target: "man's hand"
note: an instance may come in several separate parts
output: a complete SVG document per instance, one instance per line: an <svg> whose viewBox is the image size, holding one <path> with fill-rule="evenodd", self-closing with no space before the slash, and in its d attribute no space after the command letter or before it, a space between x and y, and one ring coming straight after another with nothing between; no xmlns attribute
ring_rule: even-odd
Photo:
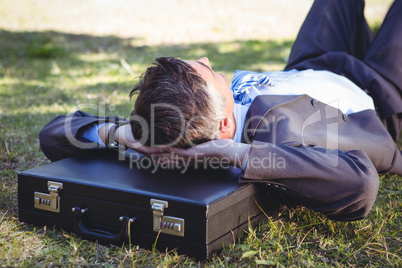
<svg viewBox="0 0 402 268"><path fill-rule="evenodd" d="M194 165L200 164L200 162L207 164L209 163L215 166L220 164L225 165L233 165L242 168L248 156L250 145L241 143L237 143L229 139L220 139L204 143L187 149L183 149L171 147L167 147L161 148L164 152L157 152L150 154L154 158L174 162L179 160L183 163L190 163Z"/></svg>
<svg viewBox="0 0 402 268"><path fill-rule="evenodd" d="M115 134L115 138L118 143L124 145L137 151L145 155L150 155L154 153L158 153L163 152L163 150L159 148L153 148L143 145L137 140L133 137L131 130L131 126L129 124L118 127ZM106 145L107 141L106 140L107 134L109 130L113 125L113 123L109 123L111 124L106 124L99 129L98 132L100 138Z"/></svg>
<svg viewBox="0 0 402 268"><path fill-rule="evenodd" d="M174 162L189 163L193 165L204 163L206 164L210 163L214 165L230 165L242 168L247 158L251 146L243 143L237 143L230 139L220 139L211 141L197 145L188 149L184 149L172 147L151 147L143 145L132 136L131 127L129 124L118 127L115 134L116 141L120 144L124 144L128 147L133 149L141 153L163 161ZM99 135L102 141L106 142L106 136L101 134L107 133L112 124L106 124L99 129Z"/></svg>
<svg viewBox="0 0 402 268"><path fill-rule="evenodd" d="M128 147L133 149L145 155L150 155L156 153L160 153L164 151L161 148L153 147L146 146L142 144L137 140L133 137L130 124L125 125L121 126L116 130L115 138L116 136L116 141L120 144L124 144Z"/></svg>

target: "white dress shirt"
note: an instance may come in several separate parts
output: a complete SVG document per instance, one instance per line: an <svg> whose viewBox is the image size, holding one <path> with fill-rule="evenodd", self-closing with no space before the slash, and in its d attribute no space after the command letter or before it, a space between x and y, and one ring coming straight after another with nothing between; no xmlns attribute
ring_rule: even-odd
<svg viewBox="0 0 402 268"><path fill-rule="evenodd" d="M289 70L291 71L257 73L245 71L236 71L233 78L231 88L235 99L234 114L236 122L236 129L234 141L240 142L246 115L251 103L257 95L302 95L306 94L328 105L339 109L345 114L349 114L358 112L369 109L375 110L372 98L346 77L327 71L303 70L305 71Z"/></svg>

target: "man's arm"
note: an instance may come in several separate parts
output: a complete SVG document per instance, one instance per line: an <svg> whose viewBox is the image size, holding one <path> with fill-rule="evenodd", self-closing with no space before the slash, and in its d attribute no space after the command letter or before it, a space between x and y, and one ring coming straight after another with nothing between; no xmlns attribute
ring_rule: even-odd
<svg viewBox="0 0 402 268"><path fill-rule="evenodd" d="M123 119L116 117L107 117L93 116L81 111L77 111L71 114L59 116L55 118L40 131L39 138L40 146L44 154L52 161L54 161L79 154L85 151L92 150L106 149L103 145L100 145L96 142L86 139L83 133L90 128L97 124L112 123L124 122Z"/></svg>
<svg viewBox="0 0 402 268"><path fill-rule="evenodd" d="M239 144L229 141L227 147L222 146L223 142L218 140L196 146L186 150L174 148L166 149L166 153L151 155L155 157L163 157L173 159L175 154L187 159L192 159L198 161L203 158L207 161L214 157L224 160L229 160L231 164L242 168L246 161L241 178L242 182L264 182L279 192L293 203L321 212L333 220L357 220L365 217L370 210L376 198L379 185L379 178L376 169L364 151L352 151L346 152L339 150L332 150L316 147L307 147L284 145L277 145L261 142L254 142L250 145L246 144ZM220 144L220 148L211 144Z"/></svg>
<svg viewBox="0 0 402 268"><path fill-rule="evenodd" d="M244 181L262 181L270 183L274 188L278 189L281 193L297 203L311 209L322 212L332 219L339 220L357 220L365 217L374 203L377 195L379 184L379 177L375 167L365 152L356 150L347 152L340 150L331 150L318 147L311 147L276 145L260 142L253 142L249 155L248 162L243 175Z"/></svg>
<svg viewBox="0 0 402 268"><path fill-rule="evenodd" d="M113 125L127 122L119 117L106 117L92 116L81 111L74 112L76 113L56 117L40 131L39 136L40 147L48 159L54 161L76 155L93 150L99 150L110 149L104 144L108 144L107 138L110 129ZM115 131L115 139L119 144L126 145L141 153L148 155L153 153L160 152L160 148L152 148L144 146L134 139L129 123L118 127ZM88 134L86 131L92 131L95 129L95 133ZM95 127L97 125L100 126L97 132ZM98 142L99 138L102 143ZM93 138L88 138L90 136Z"/></svg>

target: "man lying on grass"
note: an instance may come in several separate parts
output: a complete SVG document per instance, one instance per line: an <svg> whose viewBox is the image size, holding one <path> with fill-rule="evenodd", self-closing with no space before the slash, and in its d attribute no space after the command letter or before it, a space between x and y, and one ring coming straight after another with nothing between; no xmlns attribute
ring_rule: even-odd
<svg viewBox="0 0 402 268"><path fill-rule="evenodd" d="M171 162L190 161L195 165L201 161L218 160L241 168L240 180L247 182L263 182L279 193L287 205L303 206L320 212L335 220L357 220L365 217L375 201L379 185L379 173L391 173L402 174L402 156L395 143L402 125L402 52L400 48L402 24L402 1L395 1L375 39L368 27L364 17L364 0L322 0L314 3L301 29L292 49L285 71L257 73L246 71L237 71L230 86L225 77L213 71L208 59L204 57L195 61L187 61L166 57L156 59L154 66L149 67L131 92L131 96L139 92L129 122L116 118L94 117L79 111L71 115L57 117L40 132L41 149L49 159L56 160L88 150L106 149L118 142L159 160ZM82 145L72 142L71 136Z"/></svg>

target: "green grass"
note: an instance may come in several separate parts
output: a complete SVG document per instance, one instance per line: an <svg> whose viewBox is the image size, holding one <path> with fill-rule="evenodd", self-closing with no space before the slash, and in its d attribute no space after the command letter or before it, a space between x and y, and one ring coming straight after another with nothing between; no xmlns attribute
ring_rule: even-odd
<svg viewBox="0 0 402 268"><path fill-rule="evenodd" d="M230 79L236 69L258 70L279 70L284 67L293 40L260 40L163 46L137 46L136 39L124 39L113 36L100 37L85 35L75 35L56 32L14 32L3 30L0 34L0 162L0 266L158 266L194 266L198 265L219 266L233 265L256 266L260 265L285 266L353 266L396 267L402 265L402 202L402 179L397 176L382 176L378 200L365 220L348 223L331 221L320 214L303 209L284 211L275 219L269 218L265 224L245 232L245 237L209 260L199 263L193 259L178 255L174 252L155 252L141 249L134 245L121 247L106 246L80 239L76 235L51 228L36 227L18 222L17 199L17 172L49 162L40 151L38 143L38 131L54 117L75 110L77 105L92 114L128 116L132 106L128 94L136 79L155 57L168 55L189 59L194 59L207 55L214 69L225 74Z"/></svg>

